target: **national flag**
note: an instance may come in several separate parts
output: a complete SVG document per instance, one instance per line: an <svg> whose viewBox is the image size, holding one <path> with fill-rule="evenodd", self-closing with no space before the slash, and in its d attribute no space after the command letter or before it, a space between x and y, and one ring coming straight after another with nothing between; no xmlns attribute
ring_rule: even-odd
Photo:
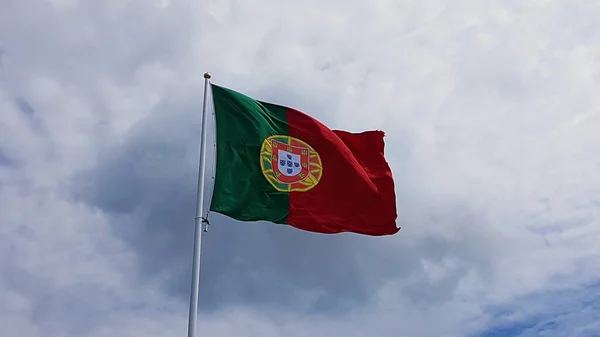
<svg viewBox="0 0 600 337"><path fill-rule="evenodd" d="M311 232L326 233L351 232L374 236L395 234L399 230L396 225L396 202L392 172L384 156L384 133L380 131L368 131L357 133L330 129L315 118L293 108L260 101L227 88L211 84L216 124L216 168L214 189L210 206L211 210L241 221L267 221L278 224L283 224Z"/></svg>

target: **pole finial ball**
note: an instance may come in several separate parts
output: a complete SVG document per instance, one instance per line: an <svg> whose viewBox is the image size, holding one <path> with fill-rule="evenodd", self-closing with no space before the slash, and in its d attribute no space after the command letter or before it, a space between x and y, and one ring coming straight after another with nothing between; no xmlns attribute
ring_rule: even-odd
<svg viewBox="0 0 600 337"><path fill-rule="evenodd" d="M205 73L204 74L204 78L206 79L210 79L211 78L211 74L207 72Z"/></svg>

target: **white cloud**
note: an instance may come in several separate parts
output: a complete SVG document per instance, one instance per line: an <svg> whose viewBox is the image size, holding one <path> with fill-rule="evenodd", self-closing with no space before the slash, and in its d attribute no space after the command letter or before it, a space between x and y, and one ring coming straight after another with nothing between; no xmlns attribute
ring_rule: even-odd
<svg viewBox="0 0 600 337"><path fill-rule="evenodd" d="M296 107L321 119L332 127L356 131L374 128L386 130L386 153L396 176L401 232L393 238L318 237L259 224L251 230L265 251L251 252L252 244L235 249L251 231L228 222L216 223L205 244L209 285L232 281L232 291L209 295L224 305L203 315L200 327L222 336L269 335L396 336L399 332L412 336L463 336L494 323L492 305L518 303L524 295L580 286L597 280L600 203L598 170L600 85L599 7L587 1L459 1L451 3L407 1L260 2L222 1L108 1L98 2L21 0L3 2L0 12L0 294L0 323L6 336L180 336L186 332L187 299L177 294L187 282L190 223L165 224L166 219L185 219L193 189L203 71L211 71L215 82L260 98ZM563 316L559 329L577 335L578 315ZM272 251L300 259L297 273L272 256ZM305 313L311 307L330 306L339 313ZM252 279L251 270L258 274L247 290L232 278ZM93 194L79 198L82 176ZM229 244L227 253L210 241ZM535 306L523 316L536 317ZM134 242L141 226L146 234ZM357 255L352 247L370 250ZM253 293L268 297L265 303ZM280 310L267 309L276 302Z"/></svg>

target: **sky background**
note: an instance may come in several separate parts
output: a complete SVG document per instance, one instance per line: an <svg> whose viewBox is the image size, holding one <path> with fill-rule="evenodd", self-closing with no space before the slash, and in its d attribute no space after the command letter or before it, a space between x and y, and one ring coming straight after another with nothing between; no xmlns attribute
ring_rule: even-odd
<svg viewBox="0 0 600 337"><path fill-rule="evenodd" d="M2 337L186 336L203 73L210 70L213 82L264 100L301 109L333 128L354 131L385 129L386 155L395 175L400 233L389 237L370 237L351 234L321 235L266 223L240 223L212 213L210 229L203 242L199 331L201 336L487 337L510 336L600 336L600 94L600 3L595 0L457 0L453 1L379 0L286 1L189 0L0 0L0 328Z"/></svg>

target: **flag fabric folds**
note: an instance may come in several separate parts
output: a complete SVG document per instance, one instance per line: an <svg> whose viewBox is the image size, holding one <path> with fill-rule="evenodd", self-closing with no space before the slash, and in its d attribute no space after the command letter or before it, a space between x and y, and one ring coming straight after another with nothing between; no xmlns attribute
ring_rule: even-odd
<svg viewBox="0 0 600 337"><path fill-rule="evenodd" d="M211 210L241 221L267 221L317 233L335 233L348 232L376 236L395 234L399 230L396 225L396 202L392 172L384 156L384 133L380 131L368 131L356 133L330 129L313 117L292 108L260 101L227 88L211 84L216 124L216 168L214 189L210 206Z"/></svg>

